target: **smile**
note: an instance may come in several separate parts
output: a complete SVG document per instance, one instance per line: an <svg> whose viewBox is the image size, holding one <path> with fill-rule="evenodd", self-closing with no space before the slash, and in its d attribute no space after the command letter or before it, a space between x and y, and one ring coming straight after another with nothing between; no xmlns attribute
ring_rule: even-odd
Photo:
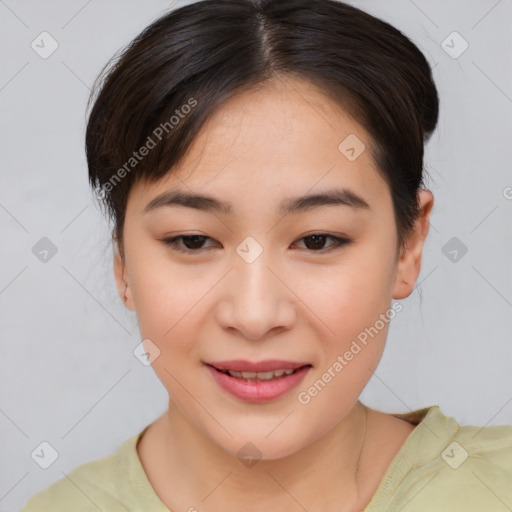
<svg viewBox="0 0 512 512"><path fill-rule="evenodd" d="M297 369L280 369L280 370L264 372L242 372L238 371L218 370L229 375L236 378L241 378L247 380L262 380L267 381L282 377L284 375L289 375L297 371Z"/></svg>
<svg viewBox="0 0 512 512"><path fill-rule="evenodd" d="M310 364L296 368L283 369L261 372L251 372L219 369L206 363L206 367L215 382L222 390L230 395L246 402L259 403L269 402L277 399L288 393L299 384L312 367Z"/></svg>

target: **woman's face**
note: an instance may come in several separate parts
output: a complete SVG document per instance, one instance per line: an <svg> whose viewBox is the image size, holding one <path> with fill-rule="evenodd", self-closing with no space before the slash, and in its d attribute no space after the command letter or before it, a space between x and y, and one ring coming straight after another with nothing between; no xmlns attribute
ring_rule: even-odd
<svg viewBox="0 0 512 512"><path fill-rule="evenodd" d="M268 459L286 456L320 438L347 416L377 366L384 348L389 322L400 310L391 298L405 298L412 290L420 264L396 258L397 236L389 188L375 169L369 150L369 137L362 127L308 83L286 79L260 90L240 94L225 103L197 136L194 145L175 173L152 185L137 183L129 193L124 230L124 263L116 256L115 269L119 288L124 296L126 282L127 307L136 310L141 336L154 360L151 365L169 393L175 414L233 456L249 441ZM262 384L247 382L220 373L206 364L237 360L251 361L279 360L310 366L295 374ZM212 200L192 200L186 205L162 201L144 211L158 195L179 191L184 195L205 195ZM178 239L171 246L165 241L181 235L205 237ZM318 198L298 200L306 195Z"/></svg>

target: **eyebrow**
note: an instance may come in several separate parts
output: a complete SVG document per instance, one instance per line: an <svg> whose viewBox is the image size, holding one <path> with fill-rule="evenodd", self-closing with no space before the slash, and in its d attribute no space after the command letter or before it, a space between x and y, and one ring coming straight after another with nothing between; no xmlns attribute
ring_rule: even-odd
<svg viewBox="0 0 512 512"><path fill-rule="evenodd" d="M327 206L347 206L357 210L371 210L370 205L360 196L354 192L348 189L335 189L320 193L312 194L286 199L281 202L278 214L284 215L303 212L317 208ZM191 208L202 211L229 214L233 213L233 204L221 201L211 196L190 193L178 190L170 190L159 195L149 202L144 209L144 213L150 212L161 207L180 206Z"/></svg>

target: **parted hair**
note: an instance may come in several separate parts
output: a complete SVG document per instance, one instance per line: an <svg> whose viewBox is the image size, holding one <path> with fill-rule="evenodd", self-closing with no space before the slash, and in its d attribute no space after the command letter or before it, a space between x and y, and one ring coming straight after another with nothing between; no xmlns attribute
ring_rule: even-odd
<svg viewBox="0 0 512 512"><path fill-rule="evenodd" d="M182 159L202 126L223 102L240 92L264 86L266 81L281 77L298 78L311 82L353 117L371 135L370 153L378 171L388 184L393 203L397 233L397 249L401 249L418 216L417 192L424 184L424 144L435 129L438 119L439 100L431 69L424 55L408 37L388 23L344 2L333 0L202 0L173 10L159 17L107 63L96 80L88 104L89 114L86 132L86 151L90 184L113 221L112 235L122 253L122 237L128 194L135 181L155 182L171 172Z"/></svg>

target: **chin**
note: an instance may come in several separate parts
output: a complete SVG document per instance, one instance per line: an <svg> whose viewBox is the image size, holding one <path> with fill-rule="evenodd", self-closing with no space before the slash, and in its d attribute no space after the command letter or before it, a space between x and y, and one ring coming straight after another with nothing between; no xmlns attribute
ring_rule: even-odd
<svg viewBox="0 0 512 512"><path fill-rule="evenodd" d="M264 433L244 434L220 441L216 441L219 446L232 457L237 459L249 469L259 462L268 461L275 461L284 459L296 453L309 444L303 437L293 439L289 434L290 425L287 431L283 430L282 436L278 436L274 431L269 437L267 431Z"/></svg>

